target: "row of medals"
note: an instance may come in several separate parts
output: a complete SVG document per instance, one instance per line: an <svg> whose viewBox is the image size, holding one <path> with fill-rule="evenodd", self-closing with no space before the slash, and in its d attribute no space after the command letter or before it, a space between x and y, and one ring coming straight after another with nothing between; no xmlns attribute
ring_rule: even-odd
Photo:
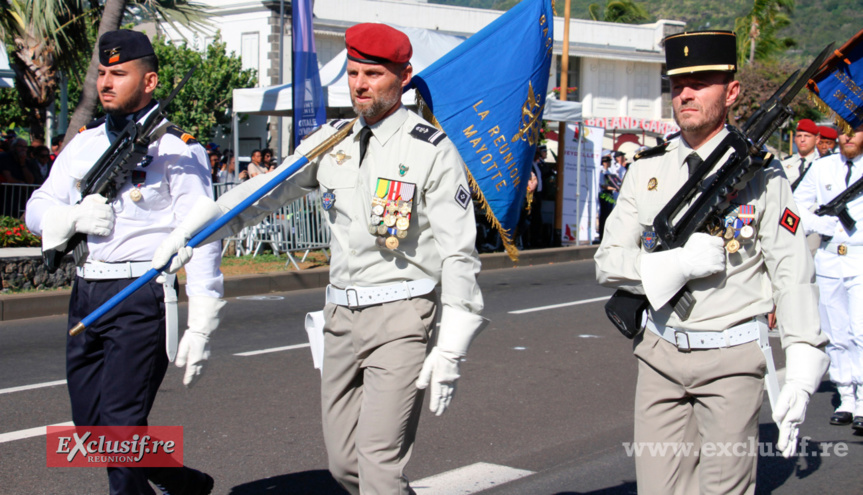
<svg viewBox="0 0 863 495"><path fill-rule="evenodd" d="M739 214L737 208L728 215L727 215L724 221L724 227L722 231L722 236L725 242L725 248L728 253L732 254L738 252L741 246L740 238L745 242L754 238L756 231L754 224L754 207L752 214L744 216Z"/></svg>
<svg viewBox="0 0 863 495"><path fill-rule="evenodd" d="M378 236L376 243L381 247L385 246L389 249L396 249L399 245L399 239L404 239L407 235L410 224L410 216L412 208L411 201L397 200L388 200L378 197L373 197L369 229L370 234Z"/></svg>

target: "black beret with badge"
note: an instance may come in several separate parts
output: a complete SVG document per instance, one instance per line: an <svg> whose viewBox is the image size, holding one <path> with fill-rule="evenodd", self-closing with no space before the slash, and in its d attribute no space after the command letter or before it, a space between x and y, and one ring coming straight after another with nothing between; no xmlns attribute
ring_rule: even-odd
<svg viewBox="0 0 863 495"><path fill-rule="evenodd" d="M667 75L670 76L707 71L736 72L737 66L736 35L730 31L700 31L696 32L686 32L666 37L664 41L666 56Z"/></svg>
<svg viewBox="0 0 863 495"><path fill-rule="evenodd" d="M99 38L99 60L100 64L107 67L120 64L155 54L151 43L146 34L140 32L129 30L118 30L106 32Z"/></svg>

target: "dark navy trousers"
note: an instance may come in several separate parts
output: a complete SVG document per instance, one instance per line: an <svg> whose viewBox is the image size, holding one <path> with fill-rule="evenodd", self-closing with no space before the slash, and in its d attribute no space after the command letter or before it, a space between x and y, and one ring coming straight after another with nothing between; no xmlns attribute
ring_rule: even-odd
<svg viewBox="0 0 863 495"><path fill-rule="evenodd" d="M167 370L168 360L165 349L165 319L164 292L161 284L152 282L141 288L77 336L67 338L67 380L74 424L84 426L145 426L157 392ZM88 281L78 277L74 283L70 304L68 324L70 329L86 316L135 280L133 279ZM169 484L172 477L182 477L185 468L108 468L110 493L128 495L155 494L147 480Z"/></svg>

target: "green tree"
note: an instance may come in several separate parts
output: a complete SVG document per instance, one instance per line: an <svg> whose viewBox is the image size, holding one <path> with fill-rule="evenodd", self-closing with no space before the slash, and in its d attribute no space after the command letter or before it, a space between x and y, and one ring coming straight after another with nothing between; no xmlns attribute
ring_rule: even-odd
<svg viewBox="0 0 863 495"><path fill-rule="evenodd" d="M593 3L588 6L588 12L592 20L609 22L633 24L650 21L650 15L643 5L632 0L608 0L604 9L597 3Z"/></svg>
<svg viewBox="0 0 863 495"><path fill-rule="evenodd" d="M229 124L233 89L254 87L256 83L256 75L253 69L243 70L240 58L233 53L227 54L225 44L217 32L216 39L208 45L205 51L197 51L186 42L175 44L161 37L154 39L153 46L159 60L159 86L156 91L156 97L160 99L166 97L192 67L197 67L193 76L169 107L170 120L202 142L212 139L217 126Z"/></svg>
<svg viewBox="0 0 863 495"><path fill-rule="evenodd" d="M752 0L752 10L745 16L735 19L735 29L738 39L738 64L742 65L745 61L751 64L756 60L765 61L795 45L795 41L789 37L779 37L778 32L792 23L790 17L794 9L795 0Z"/></svg>

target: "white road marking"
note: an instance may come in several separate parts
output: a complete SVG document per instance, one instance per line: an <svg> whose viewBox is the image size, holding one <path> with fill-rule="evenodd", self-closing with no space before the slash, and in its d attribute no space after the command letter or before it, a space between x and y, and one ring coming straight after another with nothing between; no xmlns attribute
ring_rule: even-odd
<svg viewBox="0 0 863 495"><path fill-rule="evenodd" d="M265 349L261 350L239 353L233 354L236 356L240 356L244 357L283 351L304 348L306 348L310 346L309 342L304 344L301 344L288 346Z"/></svg>
<svg viewBox="0 0 863 495"><path fill-rule="evenodd" d="M64 385L68 382L65 380L58 380L54 381L22 386L8 388L4 389L0 389L0 395L10 393L55 386Z"/></svg>
<svg viewBox="0 0 863 495"><path fill-rule="evenodd" d="M504 466L480 462L409 483L415 491L418 495L465 495L475 493L533 474L532 471L522 470Z"/></svg>
<svg viewBox="0 0 863 495"><path fill-rule="evenodd" d="M607 296L603 297L595 298L590 299L558 304L553 305L530 308L520 310L510 311L509 314L522 314L539 311L554 309L565 307L591 303L596 302L602 301L610 299L611 296Z"/></svg>
<svg viewBox="0 0 863 495"><path fill-rule="evenodd" d="M0 443L4 443L33 437L46 435L47 429L46 425L45 426L37 427L0 434ZM69 422L60 423L49 425L47 426L74 426L73 422L69 421Z"/></svg>

